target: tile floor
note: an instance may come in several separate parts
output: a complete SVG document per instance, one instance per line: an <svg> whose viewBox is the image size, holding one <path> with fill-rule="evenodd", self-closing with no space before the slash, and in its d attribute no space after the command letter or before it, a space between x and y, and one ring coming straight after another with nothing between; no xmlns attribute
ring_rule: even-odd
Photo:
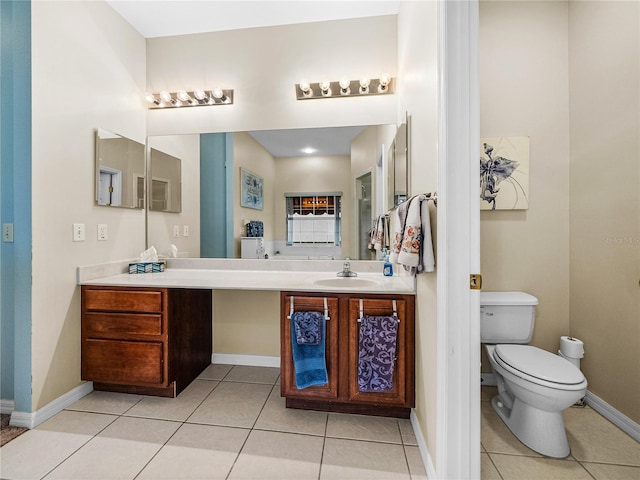
<svg viewBox="0 0 640 480"><path fill-rule="evenodd" d="M172 479L202 480L207 479L317 479L426 480L426 475L409 420L286 409L279 393L279 369L220 365L212 365L175 399L102 392L93 392L42 424L0 448L0 477L7 480L18 479Z"/></svg>
<svg viewBox="0 0 640 480"><path fill-rule="evenodd" d="M549 480L640 480L640 444L589 407L573 407L565 410L564 417L571 453L566 459L554 459L542 456L526 447L516 439L493 410L489 400L497 393L495 387L482 387L481 408L482 421L481 434L481 456L482 480L542 479Z"/></svg>

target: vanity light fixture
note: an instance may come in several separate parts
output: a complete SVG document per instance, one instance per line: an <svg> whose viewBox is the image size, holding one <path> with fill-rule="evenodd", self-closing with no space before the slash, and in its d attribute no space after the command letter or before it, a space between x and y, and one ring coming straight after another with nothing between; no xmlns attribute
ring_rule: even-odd
<svg viewBox="0 0 640 480"><path fill-rule="evenodd" d="M188 91L182 90L175 92L162 91L159 93L145 93L145 99L148 103L150 109L199 106L226 105L233 104L233 97L234 91L231 89L221 89L217 88L209 91L201 90Z"/></svg>
<svg viewBox="0 0 640 480"><path fill-rule="evenodd" d="M363 77L358 80L349 80L344 78L339 81L332 81L326 80L315 83L311 83L305 80L295 85L297 100L328 98L343 98L355 96L362 96L386 94L393 93L394 79L387 73L383 73L380 77L371 79L367 77Z"/></svg>

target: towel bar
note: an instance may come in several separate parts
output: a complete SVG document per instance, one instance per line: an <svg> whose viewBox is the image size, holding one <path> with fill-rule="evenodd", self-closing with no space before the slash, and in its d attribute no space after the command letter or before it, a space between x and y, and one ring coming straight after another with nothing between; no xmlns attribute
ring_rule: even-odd
<svg viewBox="0 0 640 480"><path fill-rule="evenodd" d="M359 317L357 320L358 323L361 323L361 321L364 315L363 299L359 299ZM397 311L397 303L395 299L392 300L393 315L396 319L398 323L400 323L400 319L398 318Z"/></svg>
<svg viewBox="0 0 640 480"><path fill-rule="evenodd" d="M330 319L328 305L327 298L325 297L323 298L324 304L324 313L325 321L329 321ZM294 296L290 296L290 313L287 317L287 319L291 320L294 312Z"/></svg>

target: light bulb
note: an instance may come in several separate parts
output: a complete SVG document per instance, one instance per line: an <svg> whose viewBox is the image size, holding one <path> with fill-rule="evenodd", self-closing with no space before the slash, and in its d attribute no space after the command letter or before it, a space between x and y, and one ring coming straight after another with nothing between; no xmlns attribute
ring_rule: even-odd
<svg viewBox="0 0 640 480"><path fill-rule="evenodd" d="M182 90L178 92L177 93L177 98L182 102L187 102L190 98L186 91Z"/></svg>
<svg viewBox="0 0 640 480"><path fill-rule="evenodd" d="M152 103L157 103L157 101L153 94L147 92L146 94L145 92L145 98L147 102Z"/></svg>
<svg viewBox="0 0 640 480"><path fill-rule="evenodd" d="M313 91L311 88L310 83L306 80L301 80L299 84L299 87L305 97L309 97L313 96Z"/></svg>
<svg viewBox="0 0 640 480"><path fill-rule="evenodd" d="M212 96L216 99L222 99L224 95L223 91L220 89L214 89L212 92Z"/></svg>
<svg viewBox="0 0 640 480"><path fill-rule="evenodd" d="M204 91L202 90L196 90L195 92L194 90L194 95L196 98L196 99L201 101L205 99L206 97L206 95Z"/></svg>
<svg viewBox="0 0 640 480"><path fill-rule="evenodd" d="M342 79L341 79L339 83L340 87L340 94L343 95L348 95L351 93L350 88L350 83L351 83L348 79L344 78Z"/></svg>
<svg viewBox="0 0 640 480"><path fill-rule="evenodd" d="M325 80L319 84L321 91L323 96L331 96L332 92L330 86L330 82L329 80Z"/></svg>
<svg viewBox="0 0 640 480"><path fill-rule="evenodd" d="M369 89L370 79L366 77L362 77L364 78L361 78L359 83L360 83L359 93L364 94L369 93Z"/></svg>
<svg viewBox="0 0 640 480"><path fill-rule="evenodd" d="M171 103L172 99L172 98L169 92L165 91L161 91L160 93L160 97L163 102L167 103Z"/></svg>
<svg viewBox="0 0 640 480"><path fill-rule="evenodd" d="M379 81L378 89L378 93L383 93L387 91L391 78L389 74L385 73L383 73L380 78Z"/></svg>

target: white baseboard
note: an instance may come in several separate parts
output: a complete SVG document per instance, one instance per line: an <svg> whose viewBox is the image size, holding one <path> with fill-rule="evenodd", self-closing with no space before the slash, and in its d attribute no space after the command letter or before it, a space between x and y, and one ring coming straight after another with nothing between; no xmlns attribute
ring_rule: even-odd
<svg viewBox="0 0 640 480"><path fill-rule="evenodd" d="M10 414L14 411L15 407L15 403L14 400L7 400L4 399L0 400L0 413L3 414Z"/></svg>
<svg viewBox="0 0 640 480"><path fill-rule="evenodd" d="M93 392L93 382L86 382L54 400L40 409L34 412L26 412L12 411L10 423L12 426L25 427L31 429L39 425L89 393Z"/></svg>
<svg viewBox="0 0 640 480"><path fill-rule="evenodd" d="M436 471L426 446L426 442L416 415L414 409L412 409L410 419L419 450L427 475L427 479L437 479Z"/></svg>
<svg viewBox="0 0 640 480"><path fill-rule="evenodd" d="M272 367L280 368L280 356L274 356L247 355L243 354L232 354L212 353L212 363L219 364L251 366Z"/></svg>
<svg viewBox="0 0 640 480"><path fill-rule="evenodd" d="M587 391L585 398L588 405L600 414L637 441L640 442L640 425L591 392Z"/></svg>

